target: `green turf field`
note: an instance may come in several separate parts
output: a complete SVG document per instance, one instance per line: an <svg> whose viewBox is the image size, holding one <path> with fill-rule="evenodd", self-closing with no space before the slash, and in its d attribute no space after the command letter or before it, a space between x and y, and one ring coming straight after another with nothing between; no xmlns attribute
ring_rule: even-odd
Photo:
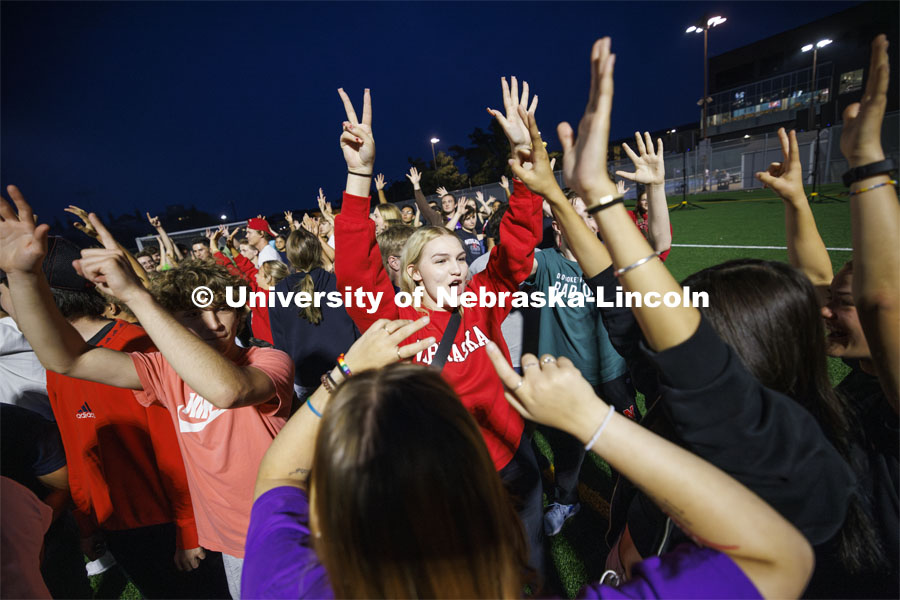
<svg viewBox="0 0 900 600"><path fill-rule="evenodd" d="M732 259L747 258L787 261L787 251L780 249L715 248L684 248L677 244L729 246L785 246L783 202L768 190L713 192L688 196L688 200L703 208L674 209L670 211L673 230L673 248L665 264L678 281L701 269ZM599 578L603 571L607 549L604 542L609 508L607 501L611 494L613 485L609 467L593 454L584 462L579 490L583 509L566 524L561 534L550 540L550 553L556 570L548 584L551 592L572 598L582 586ZM845 200L813 202L812 209L822 238L827 248L847 248L851 246L850 211L844 188L837 183L820 187L821 194L832 194ZM540 454L545 480L552 480L552 450L538 431L534 440ZM846 375L847 369L839 361L831 361L828 368L835 384ZM849 251L833 250L829 252L835 271L852 255ZM668 199L670 208L681 203L681 196Z"/></svg>
<svg viewBox="0 0 900 600"><path fill-rule="evenodd" d="M680 280L699 270L728 260L747 257L774 260L787 261L787 251L779 249L712 248L684 248L677 244L692 244L730 246L785 246L783 205L781 200L767 190L714 192L689 196L689 200L703 208L671 209L674 245L666 263L676 279ZM592 453L585 461L579 487L582 511L567 523L561 534L550 540L550 553L555 569L547 584L549 593L572 598L584 584L600 579L607 551L604 540L608 515L607 499L611 496L613 484L609 467ZM818 227L827 248L847 248L851 246L849 202L824 201L811 204ZM552 449L537 431L534 438L545 479L552 482ZM829 251L835 270L850 258L850 251ZM835 383L846 375L846 367L833 360L829 366L832 378ZM821 187L820 193L839 195L845 191L838 183ZM140 598L135 588L129 584L121 594L121 598ZM670 207L681 203L681 197L668 199ZM103 575L93 580L95 589L99 588ZM643 398L638 398L639 407L643 412Z"/></svg>

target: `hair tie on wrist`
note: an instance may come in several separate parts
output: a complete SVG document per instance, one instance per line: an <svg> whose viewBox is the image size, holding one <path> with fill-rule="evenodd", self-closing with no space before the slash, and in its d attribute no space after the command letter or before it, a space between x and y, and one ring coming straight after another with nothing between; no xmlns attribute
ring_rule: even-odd
<svg viewBox="0 0 900 600"><path fill-rule="evenodd" d="M348 170L348 174L353 175L360 177L371 177L374 175L371 173L356 173Z"/></svg>
<svg viewBox="0 0 900 600"><path fill-rule="evenodd" d="M589 441L585 446L585 452L590 451L593 446L599 438L605 428L611 419L615 411L615 407L613 405L609 405L609 410L606 416L592 437Z"/></svg>
<svg viewBox="0 0 900 600"><path fill-rule="evenodd" d="M593 215L598 212L617 204L623 204L624 195L616 196L609 195L600 199L599 203L586 209L586 212Z"/></svg>
<svg viewBox="0 0 900 600"><path fill-rule="evenodd" d="M311 397L308 397L306 403L305 403L309 408L311 410L313 414L320 418L322 417L322 414L312 405L311 401Z"/></svg>

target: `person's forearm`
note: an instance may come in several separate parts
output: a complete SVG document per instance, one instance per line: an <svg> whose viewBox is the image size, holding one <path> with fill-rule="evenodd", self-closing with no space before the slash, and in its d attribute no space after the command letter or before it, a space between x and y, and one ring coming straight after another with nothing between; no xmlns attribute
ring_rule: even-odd
<svg viewBox="0 0 900 600"><path fill-rule="evenodd" d="M679 344L688 339L696 330L700 321L699 311L692 307L670 307L661 302L657 307L642 306L633 308L637 320L649 345L657 352ZM622 203L593 213L602 237L617 269L625 268L651 255L655 252L644 238L639 229L635 227ZM629 270L620 277L619 282L627 291L635 291L640 293L657 292L662 299L668 291L682 295L682 289L660 260L654 258L639 266ZM589 207L598 203L598 199L584 198Z"/></svg>
<svg viewBox="0 0 900 600"><path fill-rule="evenodd" d="M900 259L897 248L900 243L900 206L895 188L890 184L850 197L853 247L853 297L880 381L893 408L897 412L900 393ZM889 181L887 174L855 182L850 193Z"/></svg>
<svg viewBox="0 0 900 600"><path fill-rule="evenodd" d="M790 264L804 273L817 288L827 287L833 279L833 271L831 261L823 241L817 229L816 223L807 199L805 195L785 200L785 227L788 255Z"/></svg>
<svg viewBox="0 0 900 600"><path fill-rule="evenodd" d="M49 286L43 274L8 272L10 295L13 305L18 308L16 316L17 325L25 336L43 366L48 370L64 374L70 373L80 357L90 348L74 327L63 317L55 303Z"/></svg>
<svg viewBox="0 0 900 600"><path fill-rule="evenodd" d="M379 199L379 203L382 204L387 204L388 202L385 194L383 190L384 189L377 189L377 191Z"/></svg>
<svg viewBox="0 0 900 600"><path fill-rule="evenodd" d="M648 228L653 244L654 249L658 252L663 252L671 248L672 239L671 235L670 220L666 201L665 184L652 184L647 188L648 198Z"/></svg>
<svg viewBox="0 0 900 600"><path fill-rule="evenodd" d="M611 263L611 259L605 246L587 226L566 197L562 190L557 187L546 199L550 206L567 242L584 274L585 279L590 279L608 268Z"/></svg>
<svg viewBox="0 0 900 600"><path fill-rule="evenodd" d="M330 263L334 262L335 253L333 248L329 245L328 241L320 237L318 237L324 258Z"/></svg>
<svg viewBox="0 0 900 600"><path fill-rule="evenodd" d="M274 395L274 385L269 377L257 369L239 367L176 321L174 317L157 303L149 293L144 293L129 301L128 305L158 349L183 380L198 394L218 408L234 408L258 404L272 399Z"/></svg>
<svg viewBox="0 0 900 600"><path fill-rule="evenodd" d="M138 261L134 257L130 251L117 242L117 246L124 254L135 274L141 281L144 287L148 289L150 288L151 283L146 271Z"/></svg>
<svg viewBox="0 0 900 600"><path fill-rule="evenodd" d="M452 217L445 225L446 228L452 231L455 230L460 217L456 212Z"/></svg>
<svg viewBox="0 0 900 600"><path fill-rule="evenodd" d="M314 456L315 440L321 420L308 406L302 406L288 421L275 438L263 457L259 467L254 496L255 499L272 488L283 486L291 486L305 489ZM319 413L323 413L331 396L323 386L319 386L308 401ZM337 367L331 370L331 378L337 383L343 381L343 375Z"/></svg>
<svg viewBox="0 0 900 600"><path fill-rule="evenodd" d="M164 246L174 259L181 261L183 259L183 255L168 235L163 227L158 227L157 231Z"/></svg>
<svg viewBox="0 0 900 600"><path fill-rule="evenodd" d="M803 590L796 580L796 573L811 573L814 561L812 549L800 533L765 502L735 480L712 465L619 414L614 414L592 449L615 469L645 492L683 529L703 545L717 549L731 557L755 584L764 597L797 597ZM575 435L584 444L590 439L605 414L597 414L583 420L584 426ZM689 480L696 485L683 485Z"/></svg>
<svg viewBox="0 0 900 600"><path fill-rule="evenodd" d="M419 210L420 214L428 225L435 226L441 226L443 223L443 217L429 205L425 196L418 185L414 185L414 190L415 202Z"/></svg>

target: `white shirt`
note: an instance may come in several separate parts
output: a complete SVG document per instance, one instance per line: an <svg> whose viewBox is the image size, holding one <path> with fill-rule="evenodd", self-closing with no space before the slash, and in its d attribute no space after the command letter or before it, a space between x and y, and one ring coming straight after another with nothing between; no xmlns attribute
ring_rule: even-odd
<svg viewBox="0 0 900 600"><path fill-rule="evenodd" d="M259 252L256 258L256 267L259 268L264 262L274 261L283 262L280 256L275 248L267 244L265 248Z"/></svg>
<svg viewBox="0 0 900 600"><path fill-rule="evenodd" d="M32 411L51 421L55 421L47 393L46 384L46 372L12 317L0 318L0 402L15 405Z"/></svg>

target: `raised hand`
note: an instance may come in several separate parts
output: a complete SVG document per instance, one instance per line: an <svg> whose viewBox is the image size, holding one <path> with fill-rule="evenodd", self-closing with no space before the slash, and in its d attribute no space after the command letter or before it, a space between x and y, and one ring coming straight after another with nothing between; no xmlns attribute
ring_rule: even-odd
<svg viewBox="0 0 900 600"><path fill-rule="evenodd" d="M505 394L507 401L526 419L554 427L575 435L588 430L587 438L594 424L584 422L584 415L604 414L606 405L594 392L592 387L584 378L570 360L564 357L555 358L549 355L543 355L540 360L533 354L522 355L523 377L516 373L506 360L503 354L492 341L487 346L488 355L505 387L509 390Z"/></svg>
<svg viewBox="0 0 900 600"><path fill-rule="evenodd" d="M489 195L487 200L487 204L486 204L488 208L491 208L492 205L496 200L495 196Z"/></svg>
<svg viewBox="0 0 900 600"><path fill-rule="evenodd" d="M500 179L500 184L501 188L505 190L507 194L508 196L510 192L509 182L508 178L504 175L502 175Z"/></svg>
<svg viewBox="0 0 900 600"><path fill-rule="evenodd" d="M851 168L880 161L885 158L881 142L881 130L887 102L886 96L889 83L889 61L887 52L888 44L887 38L883 34L873 39L869 70L864 94L860 102L851 104L843 112L843 128L840 138L840 149Z"/></svg>
<svg viewBox="0 0 900 600"><path fill-rule="evenodd" d="M601 198L616 193L616 188L610 178L606 168L611 109L613 96L613 76L615 55L610 52L611 44L610 38L606 37L595 42L591 55L591 82L588 104L578 127L578 137L576 142L571 126L566 122L560 123L557 129L558 136L563 146L563 171L567 184L578 192L589 206Z"/></svg>
<svg viewBox="0 0 900 600"><path fill-rule="evenodd" d="M616 183L617 194L624 196L632 188L626 187L624 180L617 180Z"/></svg>
<svg viewBox="0 0 900 600"><path fill-rule="evenodd" d="M343 124L343 132L340 138L340 145L349 171L353 173L370 176L373 169L375 157L375 144L372 129L372 114L370 90L365 87L362 122L358 120L355 110L349 98L341 87L337 90L343 102L347 119Z"/></svg>
<svg viewBox="0 0 900 600"><path fill-rule="evenodd" d="M501 82L505 115L494 109L488 108L488 113L495 117L509 140L512 154L522 153L526 155L530 152L531 139L526 125L519 115L518 106L533 114L536 109L538 101L537 94L533 97L530 108L528 104L529 87L527 82L523 82L521 98L519 95L517 78L513 76L510 81L512 85L508 85L505 77L501 77Z"/></svg>
<svg viewBox="0 0 900 600"><path fill-rule="evenodd" d="M411 167L409 172L406 176L413 185L414 189L419 189L421 176L416 167Z"/></svg>
<svg viewBox="0 0 900 600"><path fill-rule="evenodd" d="M783 161L771 163L766 172L758 172L754 175L767 187L773 189L783 200L792 201L797 199L805 200L805 192L803 187L802 168L799 153L799 149L795 131L791 130L788 135L783 127L778 129L778 136L781 143L783 154Z"/></svg>
<svg viewBox="0 0 900 600"><path fill-rule="evenodd" d="M83 233L94 239L98 239L98 234L88 220L88 213L79 207L70 204L64 211L76 216L82 221L74 223L74 227Z"/></svg>
<svg viewBox="0 0 900 600"><path fill-rule="evenodd" d="M450 195L448 191L444 186L441 186L437 188L436 192L439 196L443 196Z"/></svg>
<svg viewBox="0 0 900 600"><path fill-rule="evenodd" d="M317 199L319 208L323 218L327 221L333 225L335 220L332 210L332 207L330 203L326 202L324 194L322 192L322 187L319 190L319 195Z"/></svg>
<svg viewBox="0 0 900 600"><path fill-rule="evenodd" d="M148 221L153 228L159 229L162 227L160 221L159 217L151 217L148 211L146 214Z"/></svg>
<svg viewBox="0 0 900 600"><path fill-rule="evenodd" d="M206 239L211 239L213 234L212 230L210 228L206 228L204 232L204 237L208 238Z"/></svg>
<svg viewBox="0 0 900 600"><path fill-rule="evenodd" d="M529 132L529 138L533 143L533 149L529 154L530 163L525 163L520 155L508 160L515 177L519 177L529 190L546 198L559 187L550 164L549 156L541 138L539 129L534 114L519 107L522 120L527 124ZM544 201L545 214L549 212L549 205Z"/></svg>
<svg viewBox="0 0 900 600"><path fill-rule="evenodd" d="M301 226L307 231L317 236L318 234L318 218L314 218L305 213L302 221Z"/></svg>
<svg viewBox="0 0 900 600"><path fill-rule="evenodd" d="M17 271L22 272L39 273L43 259L47 251L47 239L49 226L45 224L37 225L30 206L16 186L9 185L7 190L16 207L15 213L6 200L0 197L0 270L7 272Z"/></svg>
<svg viewBox="0 0 900 600"><path fill-rule="evenodd" d="M284 216L286 221L293 230L293 215L292 211L287 210L285 211L284 212Z"/></svg>
<svg viewBox="0 0 900 600"><path fill-rule="evenodd" d="M380 319L367 329L360 338L355 341L345 355L346 364L355 372L359 372L369 369L377 369L397 361L410 358L436 342L435 337L429 337L404 346L399 346L402 342L424 327L429 321L429 317L425 316L415 321Z"/></svg>
<svg viewBox="0 0 900 600"><path fill-rule="evenodd" d="M485 205L484 194L480 191L476 191L475 195L476 201L482 205Z"/></svg>
<svg viewBox="0 0 900 600"><path fill-rule="evenodd" d="M623 171L615 171L616 175L635 182L650 185L663 185L665 181L665 169L663 157L663 143L661 138L657 138L657 147L655 151L649 132L645 132L643 140L639 132L635 132L636 145L639 155L634 152L625 142L621 145L634 164L636 170L634 173Z"/></svg>
<svg viewBox="0 0 900 600"><path fill-rule="evenodd" d="M377 190L382 190L385 186L385 180L384 175L379 173L379 174L375 176L374 180L375 184Z"/></svg>
<svg viewBox="0 0 900 600"><path fill-rule="evenodd" d="M458 200L456 208L455 213L458 218L462 217L466 210L466 197L463 196Z"/></svg>
<svg viewBox="0 0 900 600"><path fill-rule="evenodd" d="M81 250L82 259L76 260L73 264L79 274L95 284L100 291L127 303L135 299L138 295L146 293L145 289L132 268L124 252L96 214L90 212L89 221L99 235L98 239L102 244L104 248L93 248Z"/></svg>

